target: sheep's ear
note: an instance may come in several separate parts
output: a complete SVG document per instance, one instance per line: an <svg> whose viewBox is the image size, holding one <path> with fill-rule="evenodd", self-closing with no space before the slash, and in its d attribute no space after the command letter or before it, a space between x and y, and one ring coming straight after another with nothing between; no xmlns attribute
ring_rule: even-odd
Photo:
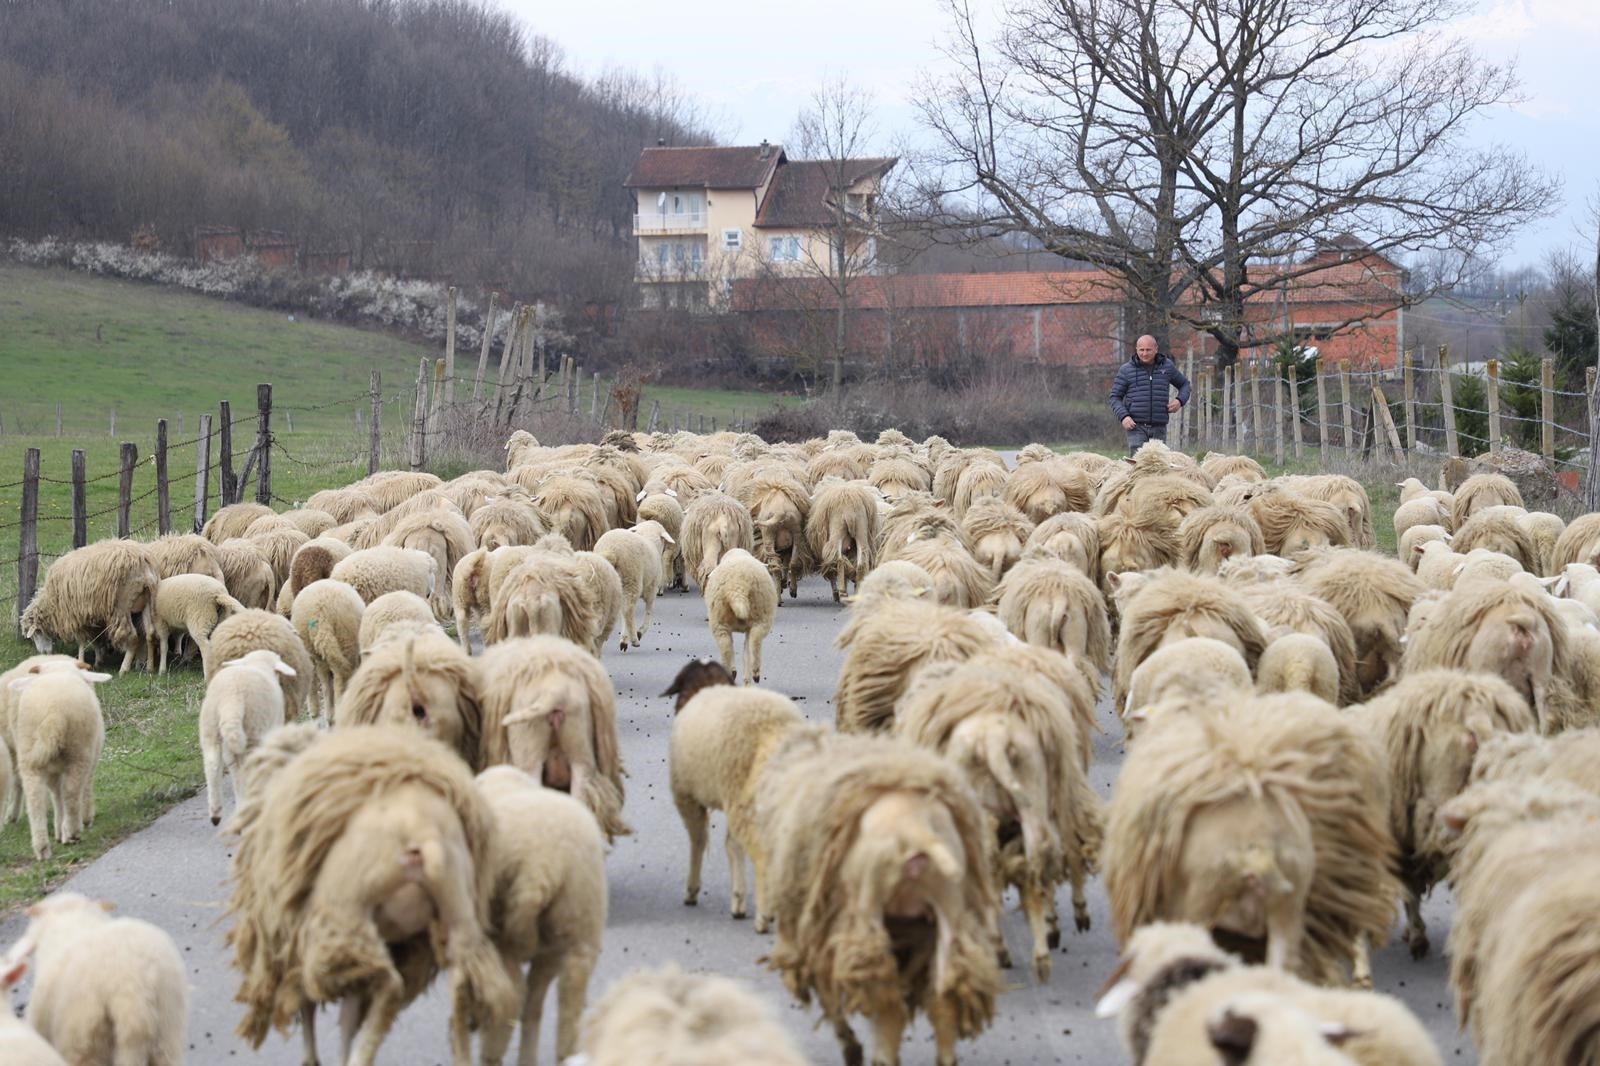
<svg viewBox="0 0 1600 1066"><path fill-rule="evenodd" d="M643 502L647 494L645 490L641 489L636 496L636 503Z"/></svg>
<svg viewBox="0 0 1600 1066"><path fill-rule="evenodd" d="M273 667L275 671L285 676L293 678L297 676L297 672L289 665L280 660L273 663Z"/></svg>
<svg viewBox="0 0 1600 1066"><path fill-rule="evenodd" d="M1113 571L1106 575L1106 582L1113 591L1120 589L1123 579L1121 572Z"/></svg>
<svg viewBox="0 0 1600 1066"><path fill-rule="evenodd" d="M513 712L502 720L502 725L509 726L533 721L544 716L530 709L522 709Z"/></svg>
<svg viewBox="0 0 1600 1066"><path fill-rule="evenodd" d="M24 958L13 959L8 957L0 961L0 990L8 991L22 980L29 966L28 960Z"/></svg>
<svg viewBox="0 0 1600 1066"><path fill-rule="evenodd" d="M676 544L676 541L670 534L663 530L661 535L663 540L669 544Z"/></svg>
<svg viewBox="0 0 1600 1066"><path fill-rule="evenodd" d="M117 905L115 902L107 900L102 900L97 903L98 907L103 911L108 913L115 912Z"/></svg>
<svg viewBox="0 0 1600 1066"><path fill-rule="evenodd" d="M1550 586L1553 595L1559 597L1563 597L1567 596L1570 585L1570 579L1566 573L1562 573L1555 578Z"/></svg>
<svg viewBox="0 0 1600 1066"><path fill-rule="evenodd" d="M111 680L112 675L105 673L89 671L80 669L79 676L86 681L92 684L99 684Z"/></svg>
<svg viewBox="0 0 1600 1066"><path fill-rule="evenodd" d="M1133 961L1131 957L1126 955L1119 958L1117 966L1100 990L1095 1007L1095 1015L1100 1018L1110 1018L1119 1015L1137 996L1141 990L1139 983L1127 976Z"/></svg>
<svg viewBox="0 0 1600 1066"><path fill-rule="evenodd" d="M37 679L37 675L30 674L21 677L15 678L9 682L9 688L12 692L21 693L26 691Z"/></svg>
<svg viewBox="0 0 1600 1066"><path fill-rule="evenodd" d="M225 668L240 665L244 663L244 659L235 659L227 661L220 664L220 668Z"/></svg>
<svg viewBox="0 0 1600 1066"><path fill-rule="evenodd" d="M678 494L677 492L669 487L666 491L666 494L673 498L677 498Z"/></svg>

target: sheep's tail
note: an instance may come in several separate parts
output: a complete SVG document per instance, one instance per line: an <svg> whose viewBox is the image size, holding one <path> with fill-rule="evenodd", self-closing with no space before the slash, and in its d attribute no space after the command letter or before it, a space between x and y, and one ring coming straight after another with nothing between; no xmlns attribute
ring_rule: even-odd
<svg viewBox="0 0 1600 1066"><path fill-rule="evenodd" d="M53 712L42 716L33 733L33 741L27 752L18 752L17 760L19 765L47 766L64 758L73 748L71 730L68 725L68 715Z"/></svg>
<svg viewBox="0 0 1600 1066"><path fill-rule="evenodd" d="M226 615L245 611L245 606L225 590L216 594L215 602L218 609Z"/></svg>
<svg viewBox="0 0 1600 1066"><path fill-rule="evenodd" d="M735 616L742 621L750 620L752 612L749 590L742 582L730 582L730 586L726 590L727 602L730 609Z"/></svg>
<svg viewBox="0 0 1600 1066"><path fill-rule="evenodd" d="M219 708L218 723L219 737L224 750L229 756L229 762L237 766L249 752L249 741L244 726L243 708L238 706L235 700L229 699L226 705Z"/></svg>

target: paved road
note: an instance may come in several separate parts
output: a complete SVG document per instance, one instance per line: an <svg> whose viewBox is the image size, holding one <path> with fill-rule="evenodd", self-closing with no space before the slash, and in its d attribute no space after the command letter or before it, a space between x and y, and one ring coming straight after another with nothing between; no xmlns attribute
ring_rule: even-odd
<svg viewBox="0 0 1600 1066"><path fill-rule="evenodd" d="M792 1006L776 976L757 963L769 941L727 915L728 887L719 816L701 906L688 909L681 904L687 841L668 793L667 745L671 721L670 701L658 696L687 657L714 653L699 595L674 594L659 600L656 623L641 649L624 654L609 648L604 659L618 687L623 752L630 775L625 813L636 834L619 842L609 856L610 922L592 996L630 969L674 961L687 968L712 970L745 980L780 1008L780 1017L816 1064L840 1061L831 1031L813 1028L817 1015ZM249 1051L232 1033L241 1013L232 1000L236 987L219 926L229 852L208 823L202 797L184 803L74 877L66 887L118 903L121 912L157 922L177 939L190 966L194 988L189 1061L196 1066L238 1062L293 1065L301 1063L298 1039L271 1038L258 1052ZM1090 886L1093 931L1077 936L1068 930L1049 986L1034 986L1025 967L1008 972L1012 987L1000 1000L997 1021L985 1035L962 1046L963 1061L977 1064L1124 1063L1112 1025L1092 1017L1093 995L1116 963L1104 893L1097 881ZM842 656L832 645L842 617L822 580L804 582L799 600L784 607L763 654L768 686L797 698L809 718L832 722L831 696ZM1378 987L1399 995L1428 1022L1448 1063L1476 1063L1470 1041L1456 1033L1445 961L1437 955L1414 964L1397 941L1373 958ZM403 1015L380 1059L407 1066L446 1061L446 1003L439 987ZM1093 783L1106 796L1123 755L1118 732L1102 706L1107 735L1096 742ZM1452 907L1443 889L1430 902L1427 915L1434 944L1443 944ZM919 1021L905 1048L907 1063L933 1061L931 1032ZM1027 925L1014 910L1006 914L1005 931L1017 959L1028 959ZM336 1050L336 1023L325 1011L320 1027L323 1056L330 1063ZM554 997L546 1014L544 1062L552 1060ZM20 919L0 925L0 942L9 943L20 933Z"/></svg>

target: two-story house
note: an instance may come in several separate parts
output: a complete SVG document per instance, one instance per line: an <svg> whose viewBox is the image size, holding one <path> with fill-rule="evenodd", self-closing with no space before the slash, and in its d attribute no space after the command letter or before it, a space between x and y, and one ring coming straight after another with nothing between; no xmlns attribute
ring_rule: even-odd
<svg viewBox="0 0 1600 1066"><path fill-rule="evenodd" d="M643 307L708 307L726 302L735 279L769 276L828 276L837 272L842 254L848 274L876 273L877 200L883 176L898 162L895 158L789 161L781 148L764 142L758 146L645 148L624 183L635 195L636 278Z"/></svg>

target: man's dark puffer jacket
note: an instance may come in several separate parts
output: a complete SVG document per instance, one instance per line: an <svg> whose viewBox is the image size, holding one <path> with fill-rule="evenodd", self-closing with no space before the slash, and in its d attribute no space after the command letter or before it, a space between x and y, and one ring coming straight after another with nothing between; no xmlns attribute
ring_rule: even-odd
<svg viewBox="0 0 1600 1066"><path fill-rule="evenodd" d="M1169 386L1177 386L1179 403L1187 405L1191 390L1190 382L1165 354L1158 353L1156 360L1148 367L1139 363L1136 354L1119 368L1110 393L1110 407L1118 420L1131 416L1139 425L1167 425L1168 419Z"/></svg>

